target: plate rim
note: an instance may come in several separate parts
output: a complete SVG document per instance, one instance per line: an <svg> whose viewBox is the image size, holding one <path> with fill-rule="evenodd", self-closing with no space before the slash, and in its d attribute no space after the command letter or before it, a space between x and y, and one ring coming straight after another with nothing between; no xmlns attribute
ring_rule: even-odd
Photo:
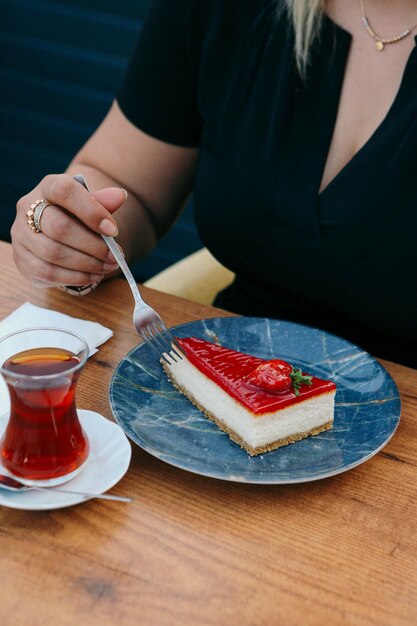
<svg viewBox="0 0 417 626"><path fill-rule="evenodd" d="M109 389L109 397L111 410L115 421L122 429L130 440L142 449L154 457L167 464L187 472L214 479L243 484L274 485L280 485L301 484L321 480L342 474L363 464L375 456L385 447L395 434L399 426L401 419L402 402L396 382L391 375L381 363L367 351L350 341L332 333L319 328L287 320L262 317L238 316L217 316L210 318L203 318L186 322L170 327L171 332L188 326L192 324L199 324L212 321L225 320L233 321L245 319L254 322L267 322L278 323L319 332L334 338L363 353L372 361L388 376L396 393L394 398L398 403L398 414L394 428L380 445L364 456L348 464L330 471L322 471L310 476L305 476L301 478L289 479L272 477L246 478L242 475L225 475L210 471L203 471L185 466L184 464L165 457L164 453L149 445L136 434L138 441L125 428L124 422L120 420L114 406L113 397L113 389L116 376L124 361L143 346L147 345L143 343L137 344L118 362L111 379ZM271 452L277 452L279 449Z"/></svg>

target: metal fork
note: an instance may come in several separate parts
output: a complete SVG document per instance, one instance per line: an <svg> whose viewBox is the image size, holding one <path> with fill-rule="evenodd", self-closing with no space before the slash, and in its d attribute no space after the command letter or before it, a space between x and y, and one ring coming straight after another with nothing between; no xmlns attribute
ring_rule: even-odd
<svg viewBox="0 0 417 626"><path fill-rule="evenodd" d="M135 302L135 306L133 314L133 324L139 335L156 354L160 358L164 359L169 364L181 360L185 357L175 338L171 333L158 313L143 300L135 280L114 238L102 235L103 239L112 253L126 278L133 295ZM81 184L89 191L88 185L83 175L74 175L74 179Z"/></svg>

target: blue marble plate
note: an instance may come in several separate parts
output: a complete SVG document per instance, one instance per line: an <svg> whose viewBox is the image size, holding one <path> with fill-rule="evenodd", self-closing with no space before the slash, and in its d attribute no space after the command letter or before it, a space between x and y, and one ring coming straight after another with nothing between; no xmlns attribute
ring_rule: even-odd
<svg viewBox="0 0 417 626"><path fill-rule="evenodd" d="M110 398L114 417L130 439L151 454L170 464L198 474L231 481L267 484L300 483L332 476L357 466L375 455L391 438L399 424L401 407L397 387L385 369L367 353L345 340L317 329L288 322L258 318L233 317L203 320L185 324L174 328L174 334L180 337L193 336L219 342L224 346L267 359L280 357L316 376L333 380L337 385L334 428L330 431L252 458L198 411L185 397L173 388L150 348L145 344L138 345L119 364L113 376L110 389Z"/></svg>

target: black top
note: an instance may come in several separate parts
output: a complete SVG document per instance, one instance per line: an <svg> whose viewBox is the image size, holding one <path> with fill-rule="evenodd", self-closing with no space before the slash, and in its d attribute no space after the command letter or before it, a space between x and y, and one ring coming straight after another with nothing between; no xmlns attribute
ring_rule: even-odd
<svg viewBox="0 0 417 626"><path fill-rule="evenodd" d="M238 275L234 284L216 299L216 304L238 313L289 319L326 329L351 340L376 355L417 367L417 47L412 50L397 96L383 122L356 155L319 195L318 192L334 128L351 36L325 16L320 38L314 46L307 81L299 80L293 59L293 34L284 11L277 17L275 0L155 0L139 38L139 42L117 99L126 116L147 134L176 145L200 147L195 184L195 216L201 238L212 254Z"/></svg>

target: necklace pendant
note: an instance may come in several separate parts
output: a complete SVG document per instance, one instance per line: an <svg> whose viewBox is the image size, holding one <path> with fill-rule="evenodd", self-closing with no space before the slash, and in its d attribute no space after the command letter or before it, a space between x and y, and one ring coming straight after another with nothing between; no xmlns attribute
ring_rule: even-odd
<svg viewBox="0 0 417 626"><path fill-rule="evenodd" d="M380 40L379 39L376 43L376 47L378 51L383 51L385 46L383 42Z"/></svg>

